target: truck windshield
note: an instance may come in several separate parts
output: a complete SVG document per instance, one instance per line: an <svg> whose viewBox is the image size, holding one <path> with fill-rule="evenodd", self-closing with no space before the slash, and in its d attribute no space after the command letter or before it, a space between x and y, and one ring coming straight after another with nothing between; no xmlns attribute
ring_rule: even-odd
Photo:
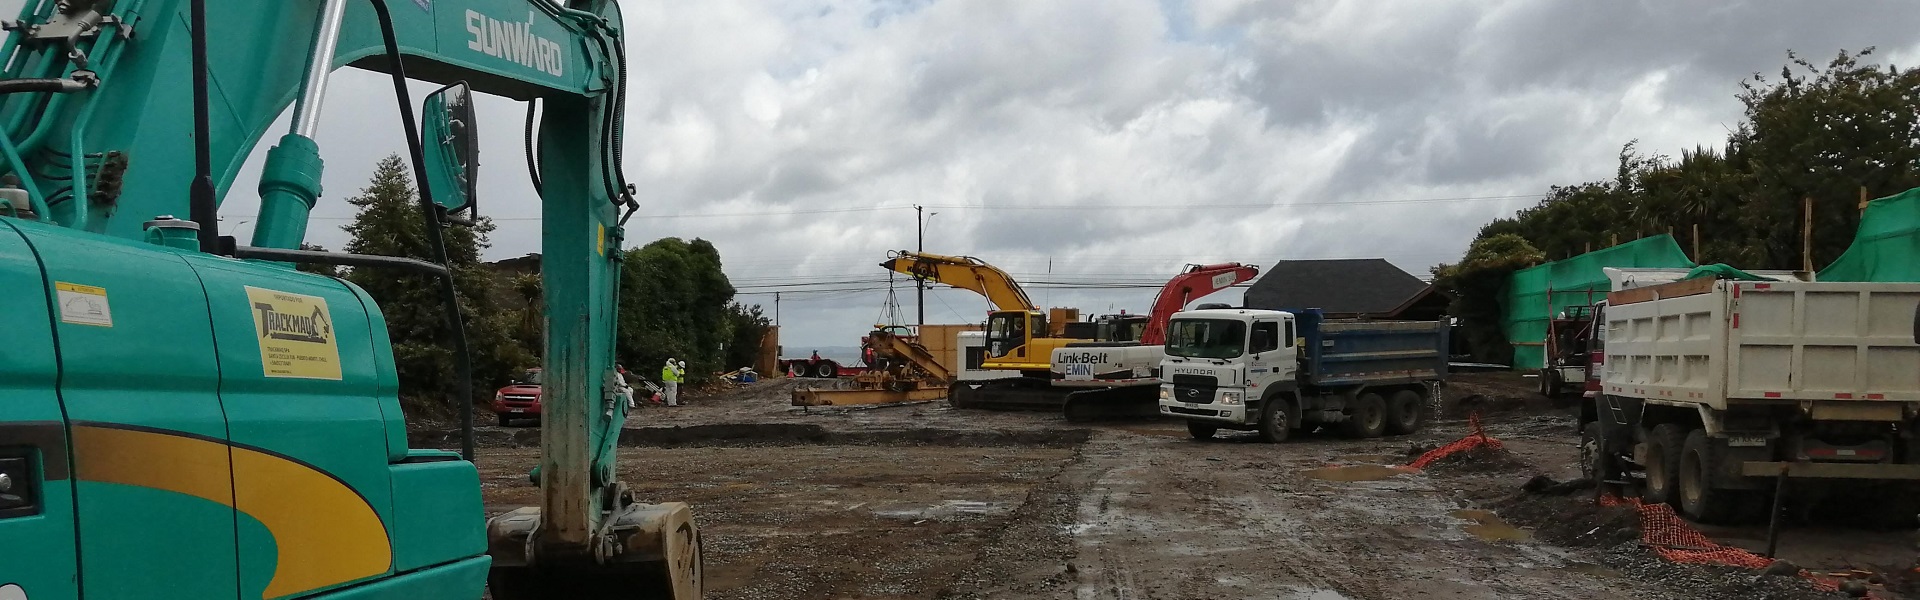
<svg viewBox="0 0 1920 600"><path fill-rule="evenodd" d="M524 385L541 385L543 382L542 371L538 369L525 371L517 382Z"/></svg>
<svg viewBox="0 0 1920 600"><path fill-rule="evenodd" d="M1221 319L1176 319L1171 322L1168 328L1166 351L1167 355L1195 358L1229 359L1241 356L1245 346L1246 322Z"/></svg>

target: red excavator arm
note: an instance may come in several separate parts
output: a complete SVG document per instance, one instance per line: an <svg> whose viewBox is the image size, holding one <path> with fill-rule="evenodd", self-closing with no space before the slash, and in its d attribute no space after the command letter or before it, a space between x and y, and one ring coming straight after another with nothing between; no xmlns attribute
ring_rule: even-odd
<svg viewBox="0 0 1920 600"><path fill-rule="evenodd" d="M1150 319L1140 341L1145 345L1163 345L1165 341L1165 330L1171 316L1193 301L1232 286L1252 279L1258 275L1258 267L1236 263L1224 263L1209 265L1189 265L1186 271L1169 280L1158 294L1151 310Z"/></svg>

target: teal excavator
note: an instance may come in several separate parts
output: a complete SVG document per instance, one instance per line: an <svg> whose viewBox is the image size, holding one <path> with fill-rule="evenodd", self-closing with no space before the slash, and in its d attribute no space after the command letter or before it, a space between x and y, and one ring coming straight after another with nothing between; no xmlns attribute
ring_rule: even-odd
<svg viewBox="0 0 1920 600"><path fill-rule="evenodd" d="M493 598L699 598L701 539L687 504L639 502L618 479L613 451L628 408L611 350L623 225L638 205L620 170L621 115L627 78L620 14L613 0L27 0L0 51L0 396L0 597L8 600L281 598L470 600L490 589ZM542 274L547 299L541 504L486 519L472 455L471 374L440 231L477 218L474 91L527 102L527 163L538 197L543 217ZM321 192L322 155L315 141L331 72L345 66L390 74L434 256L427 260L298 250ZM438 279L466 422L465 454L409 448L391 346L380 306L353 283L295 270L306 262ZM217 212L247 157L289 105L292 123L266 154L256 227L246 243L220 233ZM440 83L415 117L406 79Z"/></svg>

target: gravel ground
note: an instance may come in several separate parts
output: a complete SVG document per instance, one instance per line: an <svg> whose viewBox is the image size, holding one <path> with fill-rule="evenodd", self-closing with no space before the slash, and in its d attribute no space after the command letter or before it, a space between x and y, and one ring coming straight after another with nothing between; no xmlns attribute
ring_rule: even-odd
<svg viewBox="0 0 1920 600"><path fill-rule="evenodd" d="M1628 510L1599 508L1575 485L1529 494L1521 487L1539 474L1561 482L1577 477L1570 410L1531 393L1531 380L1498 374L1462 376L1427 432L1403 437L1355 441L1321 433L1282 445L1263 445L1241 435L1206 443L1191 441L1179 421L1071 425L1050 414L950 410L942 402L865 410L801 411L786 404L793 388L830 382L785 380L691 397L687 408L642 408L623 437L621 474L643 498L691 502L706 538L709 599L1171 599L1236 597L1293 599L1502 598L1645 599L1712 598L1832 599L1796 577L1764 576L1752 570L1666 563L1638 544L1637 517ZM1912 532L1831 531L1811 526L1789 533L1784 556L1810 568L1869 566L1897 575L1912 566ZM538 500L524 473L537 459L538 428L488 428L481 430L485 499L491 514ZM1467 412L1482 412L1487 432L1506 447L1442 462L1421 473L1400 467L1414 454L1464 436ZM449 431L419 431L415 443L445 446ZM1751 531L1709 531L1736 544ZM1904 582L1897 579L1877 596L1895 599Z"/></svg>

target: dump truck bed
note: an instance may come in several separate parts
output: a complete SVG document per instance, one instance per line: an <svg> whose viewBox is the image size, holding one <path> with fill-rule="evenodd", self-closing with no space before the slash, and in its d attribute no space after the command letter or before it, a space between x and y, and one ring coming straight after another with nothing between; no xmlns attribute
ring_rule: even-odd
<svg viewBox="0 0 1920 600"><path fill-rule="evenodd" d="M1608 394L1668 402L1698 402L1723 410L1728 401L1920 401L1920 345L1914 344L1916 308L1920 303L1920 283L1801 282L1795 281L1760 282L1699 279L1611 293L1607 310L1603 388Z"/></svg>
<svg viewBox="0 0 1920 600"><path fill-rule="evenodd" d="M1309 310L1296 314L1303 345L1302 383L1321 386L1402 383L1442 379L1446 374L1448 359L1448 330L1445 323L1422 321L1323 320Z"/></svg>

